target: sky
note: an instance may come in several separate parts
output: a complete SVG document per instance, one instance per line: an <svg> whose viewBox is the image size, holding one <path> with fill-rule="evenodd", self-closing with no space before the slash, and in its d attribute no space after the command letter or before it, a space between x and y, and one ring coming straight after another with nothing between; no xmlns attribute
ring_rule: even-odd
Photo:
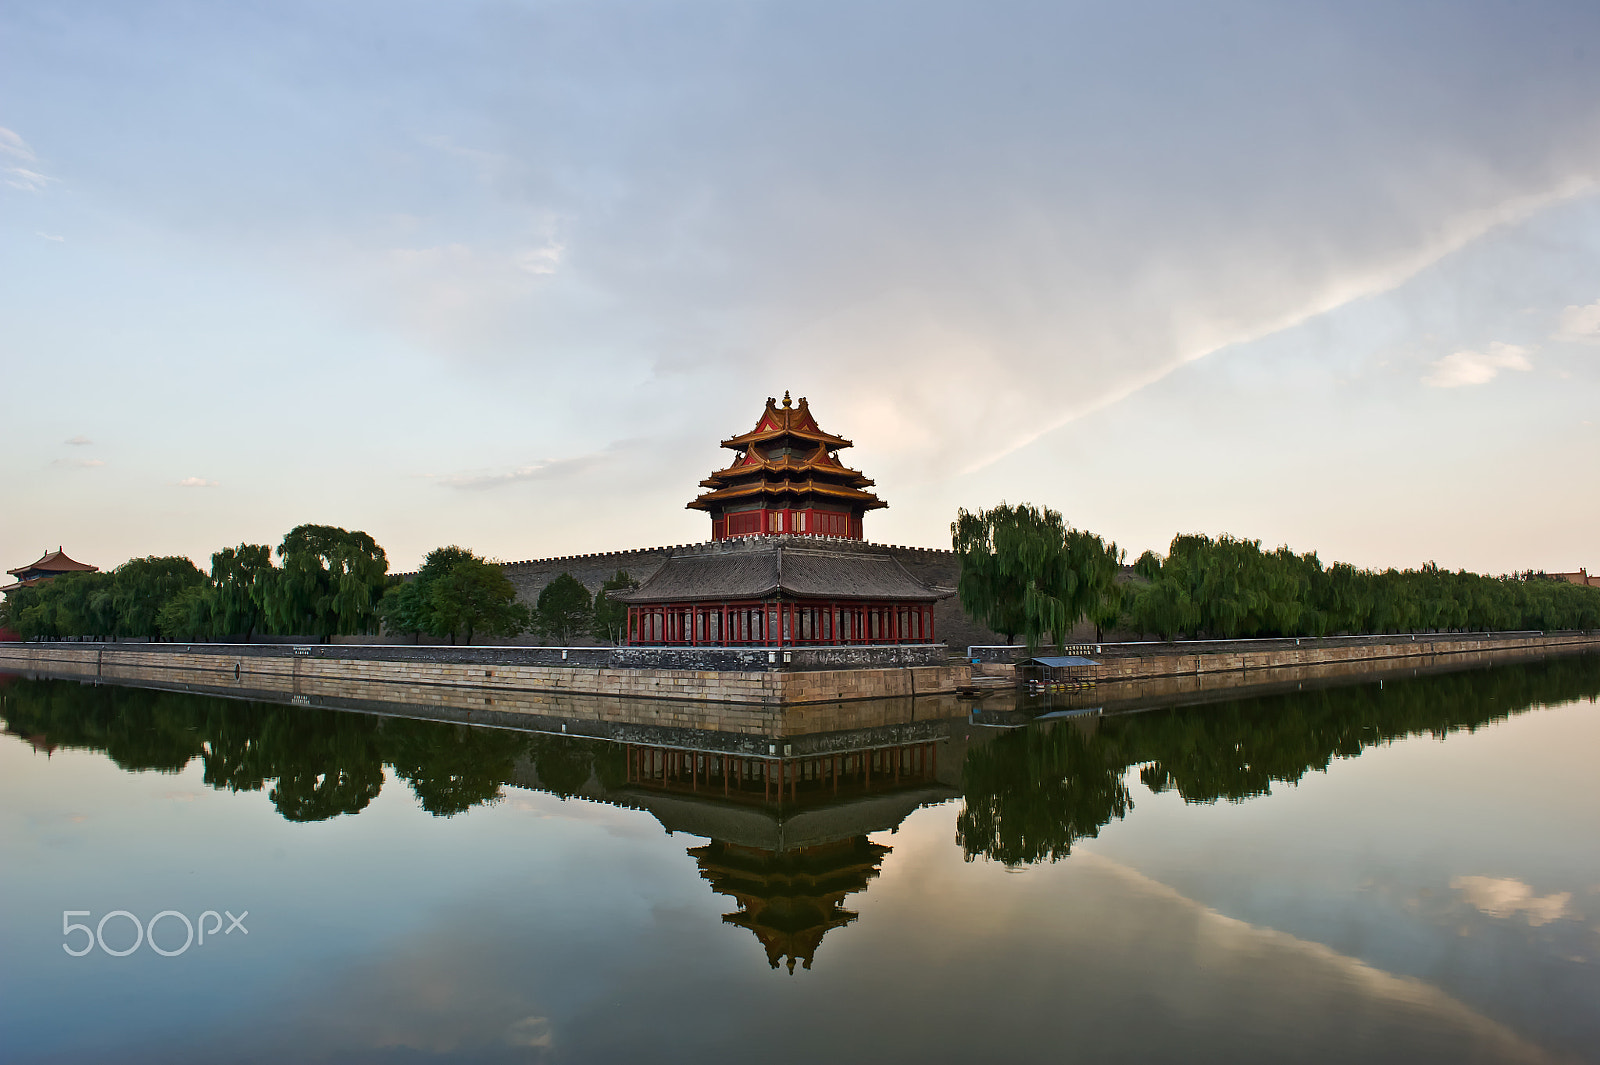
<svg viewBox="0 0 1600 1065"><path fill-rule="evenodd" d="M727 455L716 442L752 428L768 396L801 395L891 506L867 517L869 540L946 547L956 509L1032 501L1139 554L1185 532L1228 533L1371 567L1437 564L1486 572L1600 568L1600 5L1577 3L1100 3L450 2L96 3L0 4L0 556L11 569L56 546L102 568L148 554L208 555L310 522L368 530L401 570L448 542L505 560L706 540L709 519L683 507Z"/></svg>

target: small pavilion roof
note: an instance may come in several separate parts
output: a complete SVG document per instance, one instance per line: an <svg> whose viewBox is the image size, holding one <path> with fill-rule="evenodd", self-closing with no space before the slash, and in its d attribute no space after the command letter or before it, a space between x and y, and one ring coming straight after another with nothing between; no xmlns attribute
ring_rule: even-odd
<svg viewBox="0 0 1600 1065"><path fill-rule="evenodd" d="M98 567L78 562L65 555L63 550L59 547L54 551L47 551L36 563L6 571L13 576L30 572L53 573L78 572L98 572Z"/></svg>
<svg viewBox="0 0 1600 1065"><path fill-rule="evenodd" d="M636 590L606 593L614 600L630 603L760 600L779 596L818 600L934 601L953 593L922 584L890 555L846 549L833 549L808 537L780 537L736 544L725 550L678 555L669 558L654 575Z"/></svg>
<svg viewBox="0 0 1600 1065"><path fill-rule="evenodd" d="M792 436L814 443L824 444L829 450L854 446L851 441L825 432L818 426L809 409L807 399L803 396L796 406L792 406L789 393L785 392L781 408L773 397L769 397L764 411L754 430L721 442L722 447L743 450L753 443L761 443L787 436Z"/></svg>

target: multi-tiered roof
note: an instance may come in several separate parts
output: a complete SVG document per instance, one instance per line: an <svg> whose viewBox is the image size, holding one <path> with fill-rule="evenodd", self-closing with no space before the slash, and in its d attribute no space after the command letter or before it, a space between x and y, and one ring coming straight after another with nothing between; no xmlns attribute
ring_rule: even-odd
<svg viewBox="0 0 1600 1065"><path fill-rule="evenodd" d="M841 463L836 454L853 442L820 429L803 396L795 407L786 391L781 406L771 397L754 430L721 442L721 446L735 451L739 457L730 465L699 483L707 490L686 506L710 512L713 522L713 539L773 533L832 536L862 539L862 515L888 505L867 489L875 482Z"/></svg>

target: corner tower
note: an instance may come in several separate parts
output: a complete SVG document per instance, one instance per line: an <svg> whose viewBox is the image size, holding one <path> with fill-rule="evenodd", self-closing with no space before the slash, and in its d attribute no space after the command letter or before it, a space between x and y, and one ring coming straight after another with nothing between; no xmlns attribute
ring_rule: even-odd
<svg viewBox="0 0 1600 1065"><path fill-rule="evenodd" d="M887 507L887 503L865 489L874 485L872 480L840 463L837 452L852 445L852 441L821 431L803 396L795 407L786 391L781 406L771 396L754 430L720 442L739 455L732 464L699 483L708 490L687 504L687 508L707 511L711 515L713 540L768 534L791 534L863 539L863 516L867 511Z"/></svg>

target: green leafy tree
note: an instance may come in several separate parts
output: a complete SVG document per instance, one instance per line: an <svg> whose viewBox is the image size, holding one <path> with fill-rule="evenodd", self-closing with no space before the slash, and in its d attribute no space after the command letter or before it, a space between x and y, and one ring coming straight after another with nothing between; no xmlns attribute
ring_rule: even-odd
<svg viewBox="0 0 1600 1065"><path fill-rule="evenodd" d="M116 631L116 612L112 601L113 575L101 572L67 573L38 587L54 630L61 635L105 637Z"/></svg>
<svg viewBox="0 0 1600 1065"><path fill-rule="evenodd" d="M470 643L475 635L515 636L531 625L531 616L526 607L516 601L515 587L498 564L490 562L459 546L452 545L431 550L413 579L390 586L380 604L385 630L396 633L426 633L455 642L459 637Z"/></svg>
<svg viewBox="0 0 1600 1065"><path fill-rule="evenodd" d="M624 570L619 570L604 582L600 591L595 597L593 604L593 638L619 645L626 635L628 616L628 604L612 599L608 593L638 588L639 583Z"/></svg>
<svg viewBox="0 0 1600 1065"><path fill-rule="evenodd" d="M1134 572L1147 580L1152 581L1159 579L1162 567L1162 559L1151 550L1147 550L1138 557L1133 566Z"/></svg>
<svg viewBox="0 0 1600 1065"><path fill-rule="evenodd" d="M208 583L187 587L166 601L158 614L157 623L163 636L172 640L209 640L219 633L218 591Z"/></svg>
<svg viewBox="0 0 1600 1065"><path fill-rule="evenodd" d="M23 587L7 593L4 602L3 624L25 640L47 639L58 634L56 622L57 604L45 594L49 584L31 587Z"/></svg>
<svg viewBox="0 0 1600 1065"><path fill-rule="evenodd" d="M528 609L516 600L516 589L499 565L471 555L453 562L428 588L428 599L432 617L432 630L437 634L447 633L453 644L459 633L466 643L471 643L475 635L514 636L526 629L531 621Z"/></svg>
<svg viewBox="0 0 1600 1065"><path fill-rule="evenodd" d="M217 635L240 635L247 641L266 624L266 606L276 571L273 565L271 548L267 545L241 543L236 547L223 549L211 555L211 579L216 592L213 626Z"/></svg>
<svg viewBox="0 0 1600 1065"><path fill-rule="evenodd" d="M586 588L569 573L562 572L539 593L534 613L535 621L543 638L568 646L593 628L592 598Z"/></svg>
<svg viewBox="0 0 1600 1065"><path fill-rule="evenodd" d="M1022 634L1031 654L1046 633L1059 647L1079 620L1098 610L1112 594L1121 556L1117 547L1092 534L1068 526L1059 512L1025 504L1014 507L1005 505L972 514L962 509L952 527L953 545L961 566L957 592L963 609L1012 641Z"/></svg>
<svg viewBox="0 0 1600 1065"><path fill-rule="evenodd" d="M323 637L373 632L379 622L377 608L386 587L387 561L385 553L367 533L328 526L302 524L289 532L276 550L282 563L265 596L266 615L277 633Z"/></svg>
<svg viewBox="0 0 1600 1065"><path fill-rule="evenodd" d="M153 556L126 562L117 568L113 573L112 601L117 617L117 635L129 637L159 638L163 634L160 625L161 612L168 602L186 590L204 585L207 577L187 558L174 556L160 557Z"/></svg>
<svg viewBox="0 0 1600 1065"><path fill-rule="evenodd" d="M430 550L419 570L411 579L394 582L389 585L380 604L380 612L385 630L399 634L416 634L425 633L442 637L451 633L437 623L431 594L433 586L448 573L456 563L477 558L469 549L451 545Z"/></svg>

